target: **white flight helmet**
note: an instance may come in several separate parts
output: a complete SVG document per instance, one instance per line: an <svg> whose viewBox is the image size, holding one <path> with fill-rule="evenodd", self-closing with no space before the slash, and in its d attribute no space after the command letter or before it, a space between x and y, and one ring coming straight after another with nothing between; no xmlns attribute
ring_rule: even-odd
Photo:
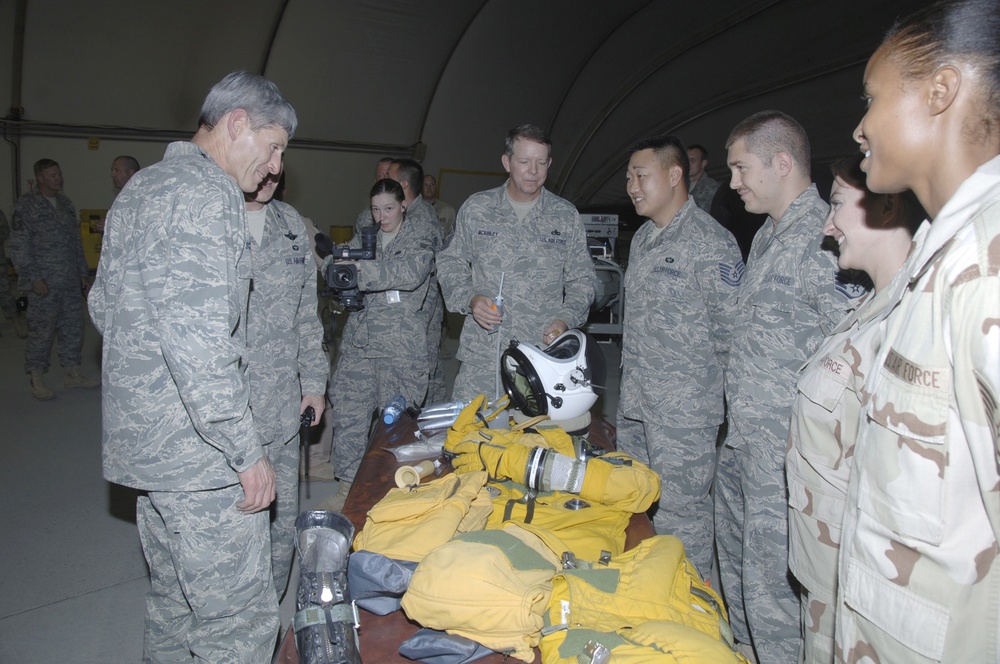
<svg viewBox="0 0 1000 664"><path fill-rule="evenodd" d="M533 345L513 340L501 356L501 380L513 406L529 417L548 415L552 421L566 421L582 416L589 411L605 388L606 364L603 352L592 338L580 330L572 329L560 335L547 347L541 350Z"/></svg>

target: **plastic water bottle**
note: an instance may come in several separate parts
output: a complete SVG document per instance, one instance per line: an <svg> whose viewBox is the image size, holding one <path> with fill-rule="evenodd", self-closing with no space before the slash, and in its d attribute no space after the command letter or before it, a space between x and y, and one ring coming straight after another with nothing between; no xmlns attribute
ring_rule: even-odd
<svg viewBox="0 0 1000 664"><path fill-rule="evenodd" d="M385 407L383 413L383 422L386 424L393 424L400 418L406 407L406 399L401 395L396 395Z"/></svg>

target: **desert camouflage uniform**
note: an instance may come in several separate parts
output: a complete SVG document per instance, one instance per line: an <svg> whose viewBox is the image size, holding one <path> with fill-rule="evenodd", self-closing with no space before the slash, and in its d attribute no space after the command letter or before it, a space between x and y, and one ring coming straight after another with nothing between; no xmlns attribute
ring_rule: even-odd
<svg viewBox="0 0 1000 664"><path fill-rule="evenodd" d="M689 199L658 236L653 221L647 221L634 235L626 277L621 394L618 417L618 446L660 474L662 495L652 521L658 533L674 535L683 541L688 556L704 577L711 574L714 536L712 503L709 494L714 475L718 427L724 418L723 379L736 312L737 290L744 268L735 238Z"/></svg>
<svg viewBox="0 0 1000 664"><path fill-rule="evenodd" d="M7 270L7 253L5 249L6 243L10 235L10 227L6 215L0 210L0 311L6 317L13 320L17 314L15 299L11 290L11 286Z"/></svg>
<svg viewBox="0 0 1000 664"><path fill-rule="evenodd" d="M452 241L438 256L439 279L449 310L466 315L457 357L462 362L452 398L466 400L482 392L491 398L496 394L499 354L514 339L542 347L544 329L555 320L563 320L571 329L585 322L595 294L596 276L587 248L585 232L577 211L569 202L544 189L523 222L519 221L507 198L506 183L498 188L474 194L459 209ZM503 289L504 307L503 321L498 332L491 335L477 324L471 315L470 300L477 294L495 298L499 288L501 273L505 273Z"/></svg>
<svg viewBox="0 0 1000 664"><path fill-rule="evenodd" d="M796 396L793 403L786 466L789 497L789 567L801 586L800 607L806 663L834 662L834 621L837 581L837 564L847 486L853 461L864 381L869 374L881 341L881 324L888 311L890 285L877 294L869 292L868 299L842 321L800 371ZM922 233L914 241L921 242ZM901 270L896 278L904 278Z"/></svg>
<svg viewBox="0 0 1000 664"><path fill-rule="evenodd" d="M840 557L836 652L840 662L1000 662L1000 472L997 465L1000 436L1000 158L994 158L965 181L934 219L915 258L908 262L906 278L891 299L884 339L864 387L866 395L848 492Z"/></svg>
<svg viewBox="0 0 1000 664"><path fill-rule="evenodd" d="M60 193L54 197L55 206L39 192L31 191L21 196L15 203L8 249L18 275L18 289L27 292L29 305L26 314L28 333L25 349L25 372L47 371L50 361L53 334L57 333L59 362L62 367L80 365L84 335L84 301L82 293L83 281L89 273L83 250L78 216L72 201ZM49 294L41 298L31 288L36 280L46 280Z"/></svg>
<svg viewBox="0 0 1000 664"><path fill-rule="evenodd" d="M249 406L245 320L251 271L243 193L198 145L178 141L167 148L164 160L137 173L117 198L109 214L97 279L89 297L91 316L103 339L103 475L109 481L149 491L138 503L138 523L153 586L147 597L146 654L151 659L213 662L269 662L278 630L277 604L270 567L267 511L243 516L233 505L244 497L237 475L265 457Z"/></svg>
<svg viewBox="0 0 1000 664"><path fill-rule="evenodd" d="M425 403L430 404L445 402L447 395L443 368L440 358L440 354L444 309L444 305L438 283L436 264L432 272L432 281L428 292L430 316L427 335L429 378ZM437 226L441 240L438 249L442 246L445 235L434 207L418 195L406 209L406 218ZM371 209L360 212L355 225L355 234L359 233L361 228L372 223Z"/></svg>
<svg viewBox="0 0 1000 664"><path fill-rule="evenodd" d="M718 181L705 174L692 186L689 193L694 199L697 206L705 212L710 212L711 207L714 196L720 185Z"/></svg>
<svg viewBox="0 0 1000 664"><path fill-rule="evenodd" d="M266 216L261 244L251 239L251 250L253 287L250 294L247 329L251 408L258 431L276 475L276 498L270 531L271 561L275 588L279 599L287 584L293 556L295 523L298 512L299 432L302 395L325 395L329 364L321 345L323 332L317 313L316 272L305 222L294 208L280 201L272 201L265 206Z"/></svg>
<svg viewBox="0 0 1000 664"><path fill-rule="evenodd" d="M409 405L422 404L426 396L429 370L427 341L435 253L441 242L439 225L423 216L407 214L397 234L389 243L383 243L384 234L379 230L375 261L361 261L359 287L364 293L364 311L350 313L344 330L339 359L329 387L334 433L334 447L331 461L339 477L352 481L366 449L367 433L372 413L398 394L404 395ZM360 238L356 235L351 241L351 246L360 247Z"/></svg>
<svg viewBox="0 0 1000 664"><path fill-rule="evenodd" d="M770 217L755 236L739 293L738 313L726 376L729 430L720 458L715 487L716 537L724 595L730 607L730 618L738 642L754 644L759 661L768 663L797 662L801 642L798 595L787 566L787 492L784 467L790 411L795 394L798 370L864 291L837 281L835 256L821 248L823 224L829 208L812 184L792 202L776 225Z"/></svg>

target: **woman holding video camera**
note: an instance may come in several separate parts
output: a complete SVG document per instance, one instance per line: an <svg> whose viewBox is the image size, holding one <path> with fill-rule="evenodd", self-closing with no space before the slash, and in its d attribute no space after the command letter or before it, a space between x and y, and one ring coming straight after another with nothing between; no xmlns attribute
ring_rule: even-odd
<svg viewBox="0 0 1000 664"><path fill-rule="evenodd" d="M426 394L429 370L426 337L430 312L427 302L436 251L440 244L440 229L416 219L407 219L402 186L394 180L383 179L376 182L370 193L373 224L378 226L374 258L370 260L337 261L336 266L354 266L357 274L357 297L341 297L349 312L338 359L329 390L334 431L333 464L338 478L349 482L353 480L365 450L372 413L398 395L402 395L409 405L421 404ZM360 233L348 245L354 250L362 246ZM337 286L351 282L341 269ZM344 290L334 289L335 297Z"/></svg>

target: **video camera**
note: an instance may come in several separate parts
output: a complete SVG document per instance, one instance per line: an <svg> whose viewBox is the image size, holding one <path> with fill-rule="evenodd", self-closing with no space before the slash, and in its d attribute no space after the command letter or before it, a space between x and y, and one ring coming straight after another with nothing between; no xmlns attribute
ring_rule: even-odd
<svg viewBox="0 0 1000 664"><path fill-rule="evenodd" d="M364 294L359 290L357 268L352 264L340 264L332 262L327 265L324 274L325 282L333 298L339 300L347 312L360 311L364 309L363 298ZM321 254L329 254L335 260L374 260L376 256L377 235L378 227L373 225L363 227L360 232L362 248L352 248L347 245L334 246L330 237L318 233L315 239L317 248Z"/></svg>

